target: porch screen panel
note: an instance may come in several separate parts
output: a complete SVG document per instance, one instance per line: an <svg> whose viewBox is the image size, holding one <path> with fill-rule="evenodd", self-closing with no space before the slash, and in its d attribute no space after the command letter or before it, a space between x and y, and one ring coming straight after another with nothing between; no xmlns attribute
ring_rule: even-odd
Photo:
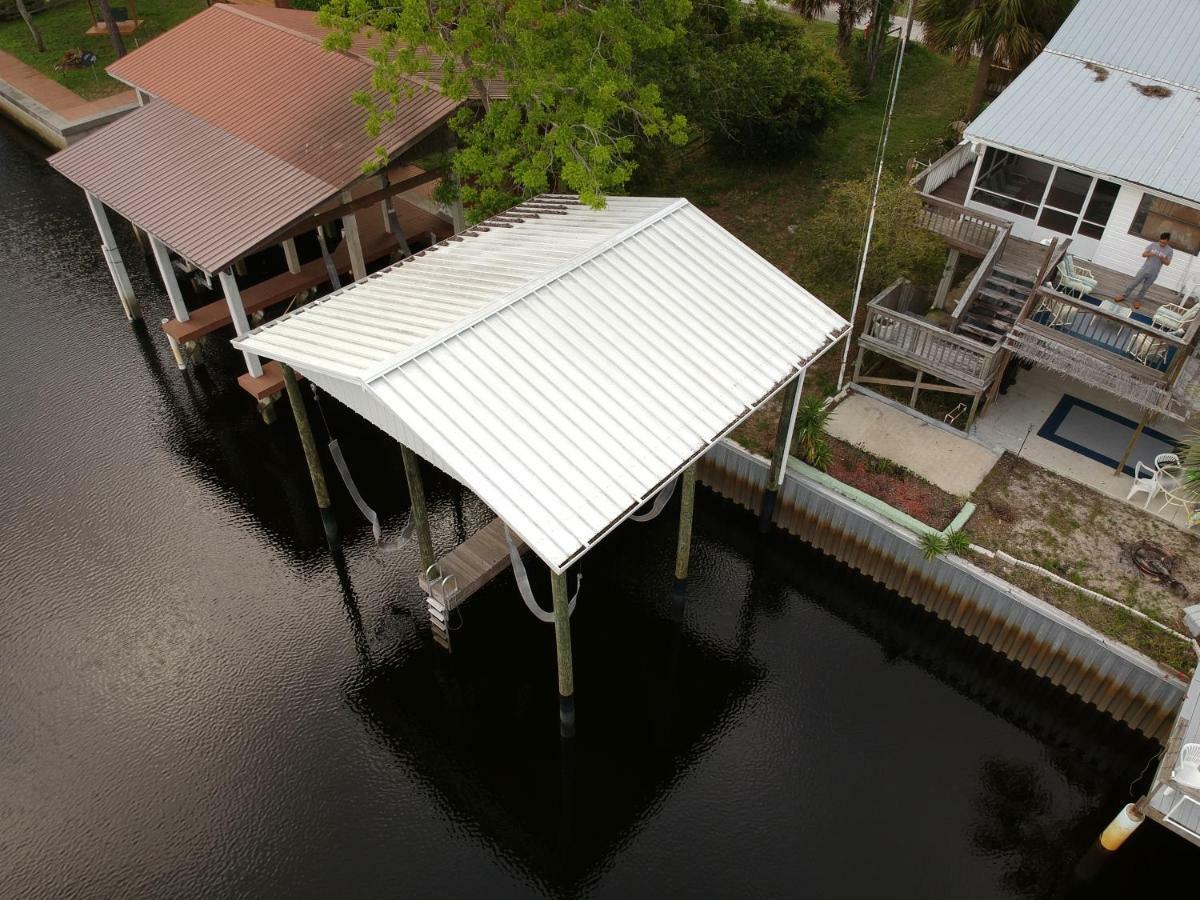
<svg viewBox="0 0 1200 900"><path fill-rule="evenodd" d="M988 147L971 200L1031 219L1036 218L1054 168L1049 164L995 148Z"/></svg>
<svg viewBox="0 0 1200 900"><path fill-rule="evenodd" d="M1079 234L1099 240L1103 237L1104 230L1116 201L1120 189L1118 184L1098 179L1078 229Z"/></svg>

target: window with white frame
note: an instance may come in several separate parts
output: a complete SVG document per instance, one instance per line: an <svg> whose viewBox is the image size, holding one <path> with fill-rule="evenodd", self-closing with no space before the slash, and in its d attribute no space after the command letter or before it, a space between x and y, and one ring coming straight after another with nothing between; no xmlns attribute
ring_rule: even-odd
<svg viewBox="0 0 1200 900"><path fill-rule="evenodd" d="M1170 246L1182 252L1195 255L1200 251L1200 210L1145 193L1129 229L1130 234L1150 240L1157 240L1162 232L1171 233Z"/></svg>
<svg viewBox="0 0 1200 900"><path fill-rule="evenodd" d="M1069 235L1077 234L1097 239L1101 238L1119 191L1117 184L1072 170L989 146L984 156L971 200L1035 221L1041 227Z"/></svg>

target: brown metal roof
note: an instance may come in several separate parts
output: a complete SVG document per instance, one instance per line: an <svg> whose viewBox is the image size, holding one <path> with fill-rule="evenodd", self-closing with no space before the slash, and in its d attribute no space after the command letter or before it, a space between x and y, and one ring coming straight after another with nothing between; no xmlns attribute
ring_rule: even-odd
<svg viewBox="0 0 1200 900"><path fill-rule="evenodd" d="M382 145L392 157L416 143L443 122L458 106L436 91L414 82L414 93L375 139L363 132L367 113L351 101L356 92L370 89L371 63L355 55L326 52L311 35L256 17L245 9L218 3L114 63L108 72L158 98L49 159L55 168L207 272L218 271L362 177L362 164Z"/></svg>

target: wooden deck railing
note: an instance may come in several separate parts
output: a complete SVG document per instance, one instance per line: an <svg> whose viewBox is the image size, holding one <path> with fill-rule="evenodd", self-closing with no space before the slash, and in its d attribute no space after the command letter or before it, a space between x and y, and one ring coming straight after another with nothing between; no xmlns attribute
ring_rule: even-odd
<svg viewBox="0 0 1200 900"><path fill-rule="evenodd" d="M1018 325L1087 353L1098 362L1114 366L1135 379L1172 385L1188 353L1189 336L1177 337L1146 323L1103 309L1091 303L1060 292L1045 284L1035 290L1034 302L1028 305L1028 313L1022 316ZM1087 382L1087 372L1080 372L1078 376Z"/></svg>
<svg viewBox="0 0 1200 900"><path fill-rule="evenodd" d="M914 287L901 279L883 291L869 303L860 342L878 352L910 362L923 371L952 382L981 390L989 384L995 373L999 354L997 349L961 335L953 334L929 321L904 311Z"/></svg>
<svg viewBox="0 0 1200 900"><path fill-rule="evenodd" d="M1011 223L1006 220L991 216L927 194L921 194L923 206L918 223L923 227L941 236L949 243L957 248L979 256L985 256L996 240L998 231L1011 229Z"/></svg>
<svg viewBox="0 0 1200 900"><path fill-rule="evenodd" d="M977 155L972 149L970 142L964 141L925 168L911 179L910 183L920 193L931 195L939 188L952 179L963 169L975 162Z"/></svg>
<svg viewBox="0 0 1200 900"><path fill-rule="evenodd" d="M963 318L978 296L980 291L994 271L1003 254L1010 231L1010 227L998 227L991 245L961 296L952 314L951 331L957 332Z"/></svg>

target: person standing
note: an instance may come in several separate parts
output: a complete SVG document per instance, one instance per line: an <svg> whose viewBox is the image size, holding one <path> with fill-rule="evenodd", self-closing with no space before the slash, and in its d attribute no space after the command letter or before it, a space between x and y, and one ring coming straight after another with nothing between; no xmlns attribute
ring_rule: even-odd
<svg viewBox="0 0 1200 900"><path fill-rule="evenodd" d="M1173 250L1168 243L1172 235L1168 232L1162 232L1158 241L1149 243L1141 255L1145 261L1130 283L1115 299L1119 304L1132 295L1134 300L1143 300L1149 288L1153 285L1163 265L1170 265L1173 255Z"/></svg>

